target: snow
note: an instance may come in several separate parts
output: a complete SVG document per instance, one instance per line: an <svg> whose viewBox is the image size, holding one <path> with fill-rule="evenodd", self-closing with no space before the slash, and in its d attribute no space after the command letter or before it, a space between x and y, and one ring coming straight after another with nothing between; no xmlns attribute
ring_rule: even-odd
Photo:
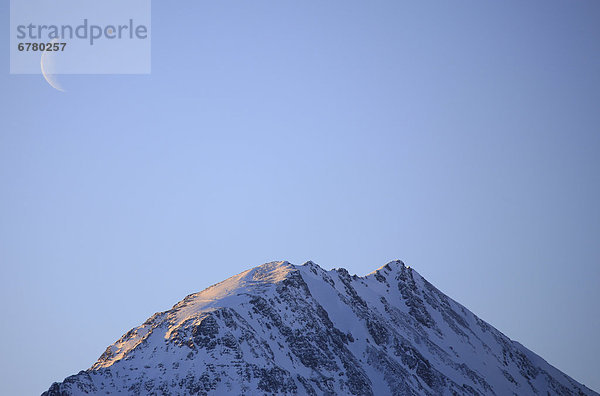
<svg viewBox="0 0 600 396"><path fill-rule="evenodd" d="M413 269L396 259L363 277L350 276L344 269L326 271L310 261L298 267L285 261L272 262L250 269L185 298L168 311L156 314L142 325L128 332L110 347L92 368L57 386L68 394L84 394L99 391L117 394L164 392L163 386L175 395L204 391L214 394L252 394L266 391L270 394L305 394L304 382L321 393L332 392L339 394L359 393L388 394L392 392L427 394L465 393L465 385L482 394L524 394L537 393L566 394L581 392L588 395L596 394L573 380L518 343L514 342L432 286ZM353 386L363 386L362 390L351 391Z"/></svg>

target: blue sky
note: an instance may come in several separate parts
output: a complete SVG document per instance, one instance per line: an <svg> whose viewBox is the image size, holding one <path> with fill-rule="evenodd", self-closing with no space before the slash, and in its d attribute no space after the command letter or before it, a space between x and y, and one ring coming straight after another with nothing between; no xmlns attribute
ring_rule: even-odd
<svg viewBox="0 0 600 396"><path fill-rule="evenodd" d="M0 349L0 394L40 393L53 383L90 366L108 345L155 312L165 310L187 295L246 269L272 260L315 261L324 268L343 267L361 276L398 257L473 312L587 386L600 392L600 307L600 155L600 3L592 1L475 2L253 1L209 1L153 2L151 76L60 76L66 94L52 89L41 76L9 75L8 29L3 29L0 51L5 72L0 74L0 281ZM8 1L0 7L8 24Z"/></svg>

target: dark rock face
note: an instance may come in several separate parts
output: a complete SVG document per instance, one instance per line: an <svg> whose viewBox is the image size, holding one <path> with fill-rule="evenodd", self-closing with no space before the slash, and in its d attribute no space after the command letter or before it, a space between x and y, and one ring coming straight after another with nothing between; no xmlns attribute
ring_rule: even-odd
<svg viewBox="0 0 600 396"><path fill-rule="evenodd" d="M297 267L286 262L269 263L245 272L184 299L169 311L158 313L111 345L91 368L52 385L44 395L126 394L137 395L206 395L237 394L258 395L510 395L515 394L598 395L546 363L543 359L511 340L452 300L400 261L394 261L365 277L352 276L344 269L325 271L312 262Z"/></svg>

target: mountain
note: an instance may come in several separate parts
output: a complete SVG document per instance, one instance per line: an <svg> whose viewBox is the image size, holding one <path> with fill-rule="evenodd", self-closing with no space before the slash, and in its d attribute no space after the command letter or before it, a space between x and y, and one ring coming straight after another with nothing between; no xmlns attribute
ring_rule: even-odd
<svg viewBox="0 0 600 396"><path fill-rule="evenodd" d="M364 277L349 274L345 269L324 270L310 261L300 267L286 262L273 262L251 269L185 298L170 310L155 314L140 326L129 331L106 350L92 367L51 386L43 395L127 394L136 395L223 395L290 394L317 395L598 395L550 365L540 357L506 336L442 293L415 271L400 261L393 261Z"/></svg>

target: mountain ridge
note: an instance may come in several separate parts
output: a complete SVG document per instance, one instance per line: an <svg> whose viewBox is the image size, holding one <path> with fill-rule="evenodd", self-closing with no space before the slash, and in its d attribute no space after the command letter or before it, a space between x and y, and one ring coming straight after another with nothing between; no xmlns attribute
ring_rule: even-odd
<svg viewBox="0 0 600 396"><path fill-rule="evenodd" d="M242 272L197 293L190 294L167 311L156 313L141 325L129 331L107 349L92 367L51 386L43 395L70 395L110 393L147 394L285 394L426 395L451 394L492 395L519 394L598 395L549 364L542 358L506 336L437 289L414 270L395 259L363 277L351 275L343 268L326 271L311 261L299 266L285 261L270 262Z"/></svg>

